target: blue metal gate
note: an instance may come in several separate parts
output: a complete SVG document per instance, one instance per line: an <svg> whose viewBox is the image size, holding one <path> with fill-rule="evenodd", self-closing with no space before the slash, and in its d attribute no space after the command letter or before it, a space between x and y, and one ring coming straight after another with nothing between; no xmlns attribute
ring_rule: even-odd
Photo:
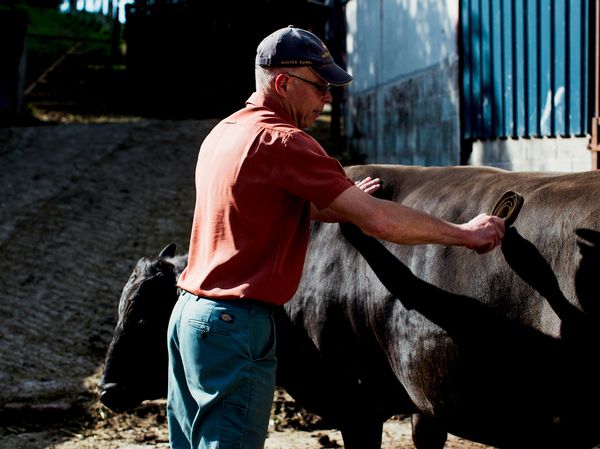
<svg viewBox="0 0 600 449"><path fill-rule="evenodd" d="M461 0L461 10L463 137L467 139L548 136L567 136L582 135L589 132L588 83L590 32L589 17L590 11L589 0Z"/></svg>

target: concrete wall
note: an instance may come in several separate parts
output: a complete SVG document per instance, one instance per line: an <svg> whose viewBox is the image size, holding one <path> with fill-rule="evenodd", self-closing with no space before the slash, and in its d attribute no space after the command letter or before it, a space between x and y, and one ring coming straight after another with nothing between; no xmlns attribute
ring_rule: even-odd
<svg viewBox="0 0 600 449"><path fill-rule="evenodd" d="M470 165L488 165L515 171L564 171L571 172L592 170L592 158L591 153L587 146L589 142L589 137L556 137L558 138L501 139L486 141L473 141L471 155L467 162Z"/></svg>
<svg viewBox="0 0 600 449"><path fill-rule="evenodd" d="M352 148L367 155L368 163L396 163L426 165L445 165L458 164L460 159L459 85L458 53L456 43L458 24L458 0L351 0L346 7L348 27L348 68L356 80L348 87L348 104L345 130Z"/></svg>

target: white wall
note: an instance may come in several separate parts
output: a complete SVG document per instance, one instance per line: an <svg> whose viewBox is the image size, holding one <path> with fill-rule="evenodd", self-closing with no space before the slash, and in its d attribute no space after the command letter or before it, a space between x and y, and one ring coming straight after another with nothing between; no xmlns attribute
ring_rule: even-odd
<svg viewBox="0 0 600 449"><path fill-rule="evenodd" d="M516 139L498 139L487 141L473 141L471 154L468 161L468 165L482 165L493 166L514 171L553 171L570 172L587 171L592 169L592 155L588 147L590 137L563 137L546 138Z"/></svg>

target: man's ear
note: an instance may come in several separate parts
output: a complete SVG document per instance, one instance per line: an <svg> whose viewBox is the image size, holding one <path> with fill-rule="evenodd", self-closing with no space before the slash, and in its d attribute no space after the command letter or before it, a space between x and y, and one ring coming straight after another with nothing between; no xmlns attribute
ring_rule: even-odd
<svg viewBox="0 0 600 449"><path fill-rule="evenodd" d="M282 73L280 73L276 76L274 86L275 84L275 89L278 94L283 97L287 97L288 87L289 78L286 74Z"/></svg>

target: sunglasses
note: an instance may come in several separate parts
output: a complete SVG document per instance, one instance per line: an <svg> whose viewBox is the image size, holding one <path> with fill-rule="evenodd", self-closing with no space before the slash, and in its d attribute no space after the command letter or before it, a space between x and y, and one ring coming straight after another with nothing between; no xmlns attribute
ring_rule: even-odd
<svg viewBox="0 0 600 449"><path fill-rule="evenodd" d="M322 84L311 81L291 73L286 73L286 75L300 80L311 85L316 88L318 92L322 95L324 95L329 92L332 86L328 83L326 84Z"/></svg>

